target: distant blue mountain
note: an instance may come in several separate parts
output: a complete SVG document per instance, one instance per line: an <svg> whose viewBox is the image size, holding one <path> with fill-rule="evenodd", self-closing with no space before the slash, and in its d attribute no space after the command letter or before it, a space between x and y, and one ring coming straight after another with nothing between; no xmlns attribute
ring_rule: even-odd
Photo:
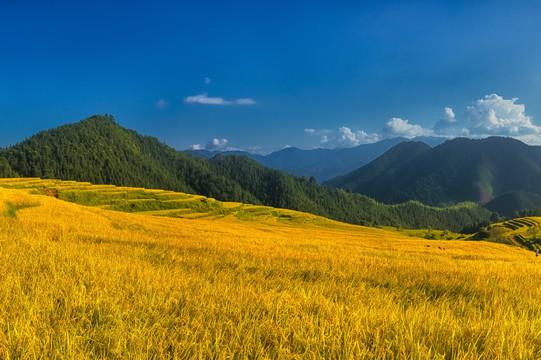
<svg viewBox="0 0 541 360"><path fill-rule="evenodd" d="M323 182L337 176L346 174L369 163L399 143L406 141L418 141L423 142L432 147L442 144L447 139L440 137L419 137L412 139L400 138L387 139L371 144L365 144L350 148L304 150L293 147L283 149L264 156L241 151L228 151L222 152L216 151L200 150L188 151L207 158L211 158L218 154L229 155L227 154L244 155L253 159L268 167L285 171L296 176L314 177L319 182Z"/></svg>

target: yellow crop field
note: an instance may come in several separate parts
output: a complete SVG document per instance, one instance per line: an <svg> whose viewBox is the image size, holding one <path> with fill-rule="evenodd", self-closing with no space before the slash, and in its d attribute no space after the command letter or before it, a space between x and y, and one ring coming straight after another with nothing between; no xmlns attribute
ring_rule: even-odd
<svg viewBox="0 0 541 360"><path fill-rule="evenodd" d="M102 187L104 198L95 206L83 206L40 194L35 190L52 186L62 194L62 187L88 189L89 184L17 179L0 181L0 359L9 359L431 359L541 359L541 262L532 252L516 246L478 241L428 240L372 228L343 224L306 214L193 198L214 211L212 216L191 219L182 217L152 216L152 212L169 209L148 209L149 213L129 213L99 208L108 201L107 190L114 194L127 190L126 203L117 199L108 206L132 206L128 200L142 194L123 188ZM178 196L170 192L149 191L149 194Z"/></svg>

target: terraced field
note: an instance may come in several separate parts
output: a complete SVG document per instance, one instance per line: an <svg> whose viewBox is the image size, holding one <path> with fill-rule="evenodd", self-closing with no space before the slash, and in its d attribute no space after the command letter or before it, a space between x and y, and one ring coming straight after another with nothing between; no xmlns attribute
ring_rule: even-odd
<svg viewBox="0 0 541 360"><path fill-rule="evenodd" d="M201 196L156 189L121 187L110 185L96 185L81 182L54 180L44 180L36 178L17 178L15 179L0 179L0 187L32 190L32 193L53 196L63 200L86 206L95 206L103 209L157 216L161 216L191 219L202 219L213 220L227 218L233 218L243 221L253 221L270 223L312 225L331 227L350 227L349 225L310 214L296 211L232 202L223 202ZM465 235L439 230L416 230L391 227L382 227L387 231L400 233L412 237L418 237L430 239L443 239L448 240L465 238Z"/></svg>
<svg viewBox="0 0 541 360"><path fill-rule="evenodd" d="M514 219L492 225L491 230L490 230L492 238L505 240L508 239L510 243L512 243L518 246L533 250L540 248L541 242L541 217L526 217L524 218Z"/></svg>
<svg viewBox="0 0 541 360"><path fill-rule="evenodd" d="M227 218L233 218L244 221L256 221L261 222L311 224L331 226L348 226L348 225L310 214L289 210L231 202L221 202L211 198L163 190L122 187L111 185L93 185L89 183L55 180L44 180L36 178L18 178L14 179L0 179L0 187L31 190L32 194L48 195L63 200L86 206L95 206L103 209L149 215L191 219L204 219L211 220Z"/></svg>
<svg viewBox="0 0 541 360"><path fill-rule="evenodd" d="M221 203L211 199L156 190L135 189L35 179L1 179L0 186L0 359L246 359L541 359L541 265L532 252L516 246L478 241L430 240L383 230L339 223L308 214L257 206Z"/></svg>

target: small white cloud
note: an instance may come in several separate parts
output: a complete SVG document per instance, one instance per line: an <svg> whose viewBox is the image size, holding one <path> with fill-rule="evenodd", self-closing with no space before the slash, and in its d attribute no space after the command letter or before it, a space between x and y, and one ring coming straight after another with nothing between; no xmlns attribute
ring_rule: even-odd
<svg viewBox="0 0 541 360"><path fill-rule="evenodd" d="M207 84L210 84L211 83L211 79L209 77L205 77L204 81L206 85Z"/></svg>
<svg viewBox="0 0 541 360"><path fill-rule="evenodd" d="M467 108L464 114L469 126L469 133L473 135L484 136L497 135L528 139L531 143L532 139L537 139L536 143L540 142L541 134L541 127L534 125L531 118L525 114L525 106L521 104L514 104L519 98L506 99L496 94L491 94L482 99L477 100L474 105Z"/></svg>
<svg viewBox="0 0 541 360"><path fill-rule="evenodd" d="M354 132L348 127L344 126L339 128L339 132L338 143L343 147L351 147L363 144L373 143L378 141L381 139L379 135L374 133L373 134L369 134L361 130Z"/></svg>
<svg viewBox="0 0 541 360"><path fill-rule="evenodd" d="M188 103L195 103L213 105L253 105L257 103L253 99L245 98L238 99L234 100L226 100L220 97L208 97L206 93L198 95L185 97L183 102Z"/></svg>
<svg viewBox="0 0 541 360"><path fill-rule="evenodd" d="M211 151L217 150L221 150L227 145L228 141L227 139L220 139L214 138L214 139L206 144L205 149Z"/></svg>
<svg viewBox="0 0 541 360"><path fill-rule="evenodd" d="M169 102L165 99L159 99L155 104L155 106L157 109L161 109L166 108L169 104Z"/></svg>
<svg viewBox="0 0 541 360"><path fill-rule="evenodd" d="M194 144L190 146L190 150L201 150L204 148L200 145L202 144Z"/></svg>
<svg viewBox="0 0 541 360"><path fill-rule="evenodd" d="M199 94L201 95L189 96L185 98L184 97L184 102L187 103L198 103L202 104L221 105L227 105L228 103L223 98L217 97L208 97L207 94Z"/></svg>
<svg viewBox="0 0 541 360"><path fill-rule="evenodd" d="M449 129L457 125L457 121L455 117L455 114L451 108L447 107L445 107L443 114L433 128L434 132L438 134L442 134L447 133Z"/></svg>
<svg viewBox="0 0 541 360"><path fill-rule="evenodd" d="M435 131L428 129L423 128L419 125L413 124L409 124L408 120L404 120L400 118L393 117L386 123L383 129L383 133L387 135L387 137L399 137L412 138L420 136L433 136Z"/></svg>

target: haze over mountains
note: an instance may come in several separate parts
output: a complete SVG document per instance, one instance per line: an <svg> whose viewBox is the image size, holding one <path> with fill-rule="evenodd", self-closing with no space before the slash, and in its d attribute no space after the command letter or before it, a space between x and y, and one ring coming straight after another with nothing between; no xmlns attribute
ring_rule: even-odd
<svg viewBox="0 0 541 360"><path fill-rule="evenodd" d="M244 155L249 157L268 167L285 171L296 176L315 177L318 182L323 182L337 176L346 174L354 170L367 164L394 146L409 139L401 137L386 139L370 144L364 144L349 148L303 150L295 147L290 147L265 155L259 155L241 151L221 151L194 150L193 152L208 158L211 158L218 154L222 154L226 155L231 154ZM444 142L447 138L439 137L417 137L410 140L421 141L431 146L436 146Z"/></svg>

